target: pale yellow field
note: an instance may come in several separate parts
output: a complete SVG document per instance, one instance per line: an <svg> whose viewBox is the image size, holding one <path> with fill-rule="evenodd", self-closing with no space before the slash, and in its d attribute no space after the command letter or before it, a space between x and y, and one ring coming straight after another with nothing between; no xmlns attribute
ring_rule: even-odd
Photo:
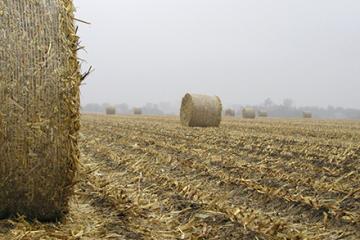
<svg viewBox="0 0 360 240"><path fill-rule="evenodd" d="M176 117L132 117L83 115L82 120L81 145L81 169L75 195L71 203L71 213L62 223L52 224L28 223L20 219L0 221L0 239L360 239L360 122L350 121L335 121L262 119L257 120L225 119L220 128L184 128Z"/></svg>

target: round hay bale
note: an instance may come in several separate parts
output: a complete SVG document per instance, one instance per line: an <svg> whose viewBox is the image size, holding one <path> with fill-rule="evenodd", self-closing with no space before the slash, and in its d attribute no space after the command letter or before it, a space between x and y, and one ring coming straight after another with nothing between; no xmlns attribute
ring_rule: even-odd
<svg viewBox="0 0 360 240"><path fill-rule="evenodd" d="M142 115L142 109L140 108L134 108L133 111L134 115Z"/></svg>
<svg viewBox="0 0 360 240"><path fill-rule="evenodd" d="M116 113L116 108L114 107L107 107L105 111L106 111L106 115L115 115Z"/></svg>
<svg viewBox="0 0 360 240"><path fill-rule="evenodd" d="M235 117L235 111L232 109L226 109L225 112L225 116L231 117Z"/></svg>
<svg viewBox="0 0 360 240"><path fill-rule="evenodd" d="M268 113L265 111L260 111L262 110L258 111L258 116L264 118L268 117Z"/></svg>
<svg viewBox="0 0 360 240"><path fill-rule="evenodd" d="M307 119L311 119L312 117L312 113L310 112L303 112L303 118Z"/></svg>
<svg viewBox="0 0 360 240"><path fill-rule="evenodd" d="M195 127L218 127L222 119L222 104L220 98L216 96L211 96L195 94L188 94L183 97L181 107L180 116L181 122L184 126Z"/></svg>
<svg viewBox="0 0 360 240"><path fill-rule="evenodd" d="M244 119L255 119L256 117L256 113L255 109L248 107L244 108L242 110L242 115Z"/></svg>
<svg viewBox="0 0 360 240"><path fill-rule="evenodd" d="M2 0L0 4L0 149L0 217L6 217L18 214L23 215L31 219L35 218L41 221L51 221L59 219L68 211L68 200L72 193L79 155L78 140L78 133L80 126L80 107L79 88L82 79L77 58L78 38L75 31L72 0L62 0L32 1L26 0Z"/></svg>

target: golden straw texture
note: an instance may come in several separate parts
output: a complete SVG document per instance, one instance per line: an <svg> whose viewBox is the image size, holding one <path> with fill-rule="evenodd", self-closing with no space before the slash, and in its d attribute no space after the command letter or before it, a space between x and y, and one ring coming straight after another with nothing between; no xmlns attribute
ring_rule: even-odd
<svg viewBox="0 0 360 240"><path fill-rule="evenodd" d="M222 118L222 104L220 98L216 96L211 96L195 94L191 94L187 93L182 100L181 110L180 114L181 122L184 126L195 127L217 127L220 125Z"/></svg>
<svg viewBox="0 0 360 240"><path fill-rule="evenodd" d="M78 132L80 127L79 112L79 89L81 78L76 52L78 48L78 38L75 31L72 0L0 0L0 160L0 217L18 214L41 220L55 220L60 218L68 211L68 200L72 192L79 157L78 142Z"/></svg>

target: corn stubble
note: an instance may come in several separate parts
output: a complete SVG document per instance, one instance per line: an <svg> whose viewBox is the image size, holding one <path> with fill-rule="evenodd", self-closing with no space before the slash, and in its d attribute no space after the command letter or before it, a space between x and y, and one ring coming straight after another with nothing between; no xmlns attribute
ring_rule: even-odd
<svg viewBox="0 0 360 240"><path fill-rule="evenodd" d="M72 192L73 181L79 156L79 152L77 144L80 121L79 116L79 90L80 80L79 65L76 55L78 40L73 22L73 6L71 0L48 0L44 1L36 0L1 0L0 5L0 133L0 217L19 214L31 218L36 218L40 220L55 220L62 217L68 210L68 199Z"/></svg>
<svg viewBox="0 0 360 240"><path fill-rule="evenodd" d="M16 222L0 222L0 231L2 224L11 228L3 237L27 235L33 237L57 236L63 238L79 237L85 239L104 238L115 239L360 239L360 197L359 160L360 122L346 121L284 120L266 119L252 120L224 119L220 128L186 128L180 125L176 117L142 117L138 116L112 117L83 115L81 148L82 156L81 181L76 187L76 194L72 200L70 214L65 222L56 226L30 225L20 220Z"/></svg>

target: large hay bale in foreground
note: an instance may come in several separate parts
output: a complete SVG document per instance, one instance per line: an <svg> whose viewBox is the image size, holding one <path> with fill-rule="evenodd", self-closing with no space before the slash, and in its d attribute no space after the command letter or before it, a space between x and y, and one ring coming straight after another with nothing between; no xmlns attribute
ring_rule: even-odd
<svg viewBox="0 0 360 240"><path fill-rule="evenodd" d="M255 109L248 107L244 108L242 110L242 117L245 119L255 119L256 117L256 113Z"/></svg>
<svg viewBox="0 0 360 240"><path fill-rule="evenodd" d="M80 127L79 114L80 101L79 92L81 77L76 53L78 46L78 39L75 32L72 1L68 0L1 0L0 5L0 134L0 217L6 217L17 214L46 221L60 219L68 210L68 201L72 191L79 157L78 140L78 131Z"/></svg>
<svg viewBox="0 0 360 240"><path fill-rule="evenodd" d="M264 118L268 117L268 113L265 111L260 110L259 112L258 110L258 116Z"/></svg>
<svg viewBox="0 0 360 240"><path fill-rule="evenodd" d="M134 115L142 115L142 109L140 108L134 108L133 111Z"/></svg>
<svg viewBox="0 0 360 240"><path fill-rule="evenodd" d="M225 112L225 116L231 117L235 117L235 111L232 109L226 109Z"/></svg>
<svg viewBox="0 0 360 240"><path fill-rule="evenodd" d="M107 115L115 115L116 113L116 108L114 107L107 107L105 110Z"/></svg>
<svg viewBox="0 0 360 240"><path fill-rule="evenodd" d="M303 118L307 119L311 119L312 117L312 113L310 112L303 112Z"/></svg>
<svg viewBox="0 0 360 240"><path fill-rule="evenodd" d="M220 98L216 96L211 96L195 94L191 94L187 93L182 100L180 115L181 122L184 126L195 127L218 127L222 119L222 104Z"/></svg>

